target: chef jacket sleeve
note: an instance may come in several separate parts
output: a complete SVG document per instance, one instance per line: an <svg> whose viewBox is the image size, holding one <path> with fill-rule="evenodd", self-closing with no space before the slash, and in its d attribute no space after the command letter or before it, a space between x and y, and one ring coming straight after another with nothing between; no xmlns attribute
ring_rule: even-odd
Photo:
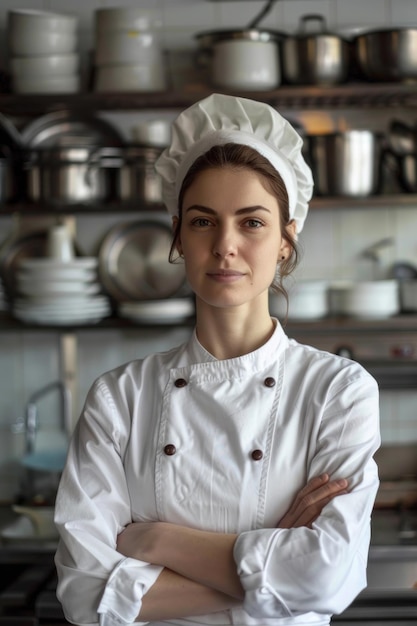
<svg viewBox="0 0 417 626"><path fill-rule="evenodd" d="M116 549L116 537L131 520L130 503L123 464L123 447L128 438L129 420L120 420L120 411L125 409L123 402L114 397L118 390L110 392L108 386L100 379L93 386L87 398L83 413L75 429L57 495L55 511L55 521L60 534L60 541L55 558L58 575L57 594L69 622L79 624L99 624L106 626L132 624L140 612L142 597L157 579L163 568L137 560L123 557Z"/></svg>
<svg viewBox="0 0 417 626"><path fill-rule="evenodd" d="M326 506L311 528L275 529L264 529L242 532L235 543L234 556L245 595L243 609L253 617L287 617L311 611L323 614L337 614L343 611L366 585L366 570L370 538L370 518L379 483L377 468L372 456L380 444L378 390L375 380L363 369L356 366L356 375L336 377L328 392L322 411L315 451L308 463L308 479L326 472L333 478L348 478L349 492L334 499Z"/></svg>

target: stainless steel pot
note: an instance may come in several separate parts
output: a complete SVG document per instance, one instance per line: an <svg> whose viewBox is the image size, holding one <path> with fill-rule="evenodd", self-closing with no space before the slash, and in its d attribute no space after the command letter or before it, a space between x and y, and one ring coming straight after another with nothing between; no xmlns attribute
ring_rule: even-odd
<svg viewBox="0 0 417 626"><path fill-rule="evenodd" d="M417 127L395 119L391 121L389 129L389 142L390 146L389 155L393 158L394 164L394 170L399 183L405 192L415 193L417 190Z"/></svg>
<svg viewBox="0 0 417 626"><path fill-rule="evenodd" d="M282 43L282 56L283 74L286 81L292 84L312 84L329 85L343 82L347 80L349 71L350 53L350 43L341 36L328 32L325 19L322 15L310 14L302 17L300 21L299 32L294 35L286 37ZM312 33L309 29L312 23L316 23L316 29Z"/></svg>
<svg viewBox="0 0 417 626"><path fill-rule="evenodd" d="M316 192L321 195L338 195L356 197L365 197L377 192L380 184L380 171L382 159L382 138L379 134L366 130L348 130L350 131L318 135L308 137L308 156L313 172Z"/></svg>
<svg viewBox="0 0 417 626"><path fill-rule="evenodd" d="M367 79L378 81L398 81L415 80L417 76L417 28L398 28L396 29L385 29L368 31L359 35L354 41L355 54L360 70Z"/></svg>
<svg viewBox="0 0 417 626"><path fill-rule="evenodd" d="M116 194L118 198L124 201L138 201L147 206L155 204L162 205L162 180L156 171L154 165L162 150L146 146L132 145L126 147L121 150L121 162L119 174L116 183Z"/></svg>
<svg viewBox="0 0 417 626"><path fill-rule="evenodd" d="M36 150L30 151L26 166L27 170L27 190L29 199L38 202L56 203L61 204L86 203L109 200L114 194L117 169L120 165L120 153L118 148L79 146L75 147L60 147Z"/></svg>
<svg viewBox="0 0 417 626"><path fill-rule="evenodd" d="M22 190L22 164L20 160L5 156L0 149L0 203L5 203L12 202L18 199Z"/></svg>
<svg viewBox="0 0 417 626"><path fill-rule="evenodd" d="M196 34L196 38L199 44L198 62L202 69L207 71L209 81L216 86L232 89L263 90L273 89L279 86L281 82L281 74L279 42L283 35L277 31L254 29L208 31Z"/></svg>

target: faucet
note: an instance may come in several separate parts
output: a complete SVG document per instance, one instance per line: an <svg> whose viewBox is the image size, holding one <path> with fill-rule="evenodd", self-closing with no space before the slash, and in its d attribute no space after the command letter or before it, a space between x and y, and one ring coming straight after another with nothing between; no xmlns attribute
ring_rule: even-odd
<svg viewBox="0 0 417 626"><path fill-rule="evenodd" d="M38 424L37 409L37 401L46 395L52 390L57 389L60 393L61 402L60 423L61 427L65 432L69 432L69 422L71 414L71 399L69 391L62 381L57 380L50 383L33 393L29 398L25 412L25 446L26 454L34 453L37 428Z"/></svg>

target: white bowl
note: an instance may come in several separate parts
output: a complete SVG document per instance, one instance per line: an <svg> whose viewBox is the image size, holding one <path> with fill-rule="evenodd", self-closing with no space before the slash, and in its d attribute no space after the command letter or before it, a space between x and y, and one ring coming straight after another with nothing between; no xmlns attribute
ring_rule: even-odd
<svg viewBox="0 0 417 626"><path fill-rule="evenodd" d="M345 292L344 299L345 313L354 317L375 319L376 318L384 318L398 314L400 309L399 294L399 285L397 280L380 280L378 281L361 281L353 284Z"/></svg>
<svg viewBox="0 0 417 626"><path fill-rule="evenodd" d="M11 29L8 34L9 50L10 55L18 57L20 56L27 57L25 56L63 55L75 53L76 51L78 40L76 33L66 32L50 32L38 30L23 32L19 29Z"/></svg>
<svg viewBox="0 0 417 626"><path fill-rule="evenodd" d="M69 75L67 76L55 76L45 77L37 76L30 78L26 76L17 76L13 77L13 92L21 94L44 94L48 93L59 94L77 93L80 89L80 75Z"/></svg>
<svg viewBox="0 0 417 626"><path fill-rule="evenodd" d="M52 32L59 33L75 33L78 26L78 18L74 15L57 13L53 12L27 9L14 9L8 12L8 28L26 34Z"/></svg>
<svg viewBox="0 0 417 626"><path fill-rule="evenodd" d="M163 63L163 56L158 39L154 33L130 29L132 30L106 31L99 31L96 36L95 62L96 66L126 64L155 65Z"/></svg>
<svg viewBox="0 0 417 626"><path fill-rule="evenodd" d="M288 291L289 300L288 315L288 319L301 320L320 319L328 314L328 285L327 281L315 280L307 280L295 283ZM285 298L281 295L270 295L270 310L272 315L276 315L279 318L285 318L287 311Z"/></svg>
<svg viewBox="0 0 417 626"><path fill-rule="evenodd" d="M13 76L33 78L36 76L45 76L47 77L73 75L78 72L80 63L80 58L78 54L69 54L65 55L51 55L28 57L12 57L10 60L10 68Z"/></svg>
<svg viewBox="0 0 417 626"><path fill-rule="evenodd" d="M130 29L143 31L159 27L161 24L159 20L156 20L152 13L146 13L143 9L130 7L131 8L104 8L95 10L95 22L96 32L103 31L126 30Z"/></svg>
<svg viewBox="0 0 417 626"><path fill-rule="evenodd" d="M96 92L126 91L133 91L142 92L163 90L167 88L165 73L165 68L161 65L120 65L116 66L107 66L97 67L94 88Z"/></svg>

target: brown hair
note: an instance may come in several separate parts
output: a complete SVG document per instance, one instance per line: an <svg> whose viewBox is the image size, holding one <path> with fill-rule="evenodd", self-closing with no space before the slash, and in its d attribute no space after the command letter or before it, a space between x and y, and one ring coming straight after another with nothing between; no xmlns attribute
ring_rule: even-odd
<svg viewBox="0 0 417 626"><path fill-rule="evenodd" d="M287 230L287 226L290 222L288 194L282 178L269 161L252 148L241 144L228 143L223 145L215 146L199 157L189 169L183 181L178 200L178 214L179 218L174 233L169 256L170 263L175 261L176 244L180 234L182 219L182 206L185 193L194 181L198 174L204 170L229 166L236 168L247 168L259 174L265 182L269 191L277 198L280 210L280 225L283 236L290 245L292 252L288 259L283 260L277 267L276 275L271 287L273 291L283 293L287 300L287 293L282 283L283 279L291 274L297 265L299 258L299 252L295 240Z"/></svg>

